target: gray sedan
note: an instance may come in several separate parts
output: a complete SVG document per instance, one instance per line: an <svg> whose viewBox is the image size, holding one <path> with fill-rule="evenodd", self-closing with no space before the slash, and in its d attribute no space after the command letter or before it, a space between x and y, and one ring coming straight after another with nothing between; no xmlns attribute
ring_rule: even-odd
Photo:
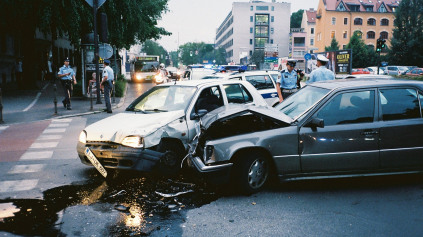
<svg viewBox="0 0 423 237"><path fill-rule="evenodd" d="M215 183L231 183L243 193L249 194L259 191L271 175L277 176L280 181L299 179L361 176L368 175L383 175L397 173L411 173L423 171L423 120L422 116L423 90L423 82L403 80L339 80L313 83L303 88L274 108L264 107L227 105L209 113L197 124L197 135L190 145L189 164L204 180Z"/></svg>

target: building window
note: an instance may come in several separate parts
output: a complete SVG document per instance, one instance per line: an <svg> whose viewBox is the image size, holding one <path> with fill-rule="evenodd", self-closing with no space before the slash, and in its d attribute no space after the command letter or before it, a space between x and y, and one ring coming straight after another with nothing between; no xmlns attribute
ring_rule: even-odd
<svg viewBox="0 0 423 237"><path fill-rule="evenodd" d="M253 27L250 27L250 33L253 33Z"/></svg>
<svg viewBox="0 0 423 237"><path fill-rule="evenodd" d="M253 6L250 6L250 10L253 11L254 7L253 9Z"/></svg>
<svg viewBox="0 0 423 237"><path fill-rule="evenodd" d="M253 51L251 49L249 52L250 57L253 53Z"/></svg>
<svg viewBox="0 0 423 237"><path fill-rule="evenodd" d="M375 32L373 31L368 31L367 34L367 39L375 39Z"/></svg>
<svg viewBox="0 0 423 237"><path fill-rule="evenodd" d="M369 50L373 50L374 52L375 46L371 44L370 44L368 45L367 46Z"/></svg>
<svg viewBox="0 0 423 237"><path fill-rule="evenodd" d="M259 11L268 11L268 6L256 6L256 10Z"/></svg>
<svg viewBox="0 0 423 237"><path fill-rule="evenodd" d="M342 49L346 49L346 45L342 45Z"/></svg>
<svg viewBox="0 0 423 237"><path fill-rule="evenodd" d="M271 22L274 22L274 16L271 16Z"/></svg>
<svg viewBox="0 0 423 237"><path fill-rule="evenodd" d="M381 38L387 40L388 38L388 32L381 32L380 35Z"/></svg>
<svg viewBox="0 0 423 237"><path fill-rule="evenodd" d="M262 36L267 37L269 34L268 30L268 26L256 26L255 29L255 36L259 36L260 37Z"/></svg>
<svg viewBox="0 0 423 237"><path fill-rule="evenodd" d="M294 51L293 54L294 57L303 57L305 55L305 51Z"/></svg>
<svg viewBox="0 0 423 237"><path fill-rule="evenodd" d="M383 2L377 11L378 12L385 12L383 13L387 12L385 5L384 6Z"/></svg>
<svg viewBox="0 0 423 237"><path fill-rule="evenodd" d="M367 25L370 26L375 26L376 24L376 20L373 18L369 18L367 22Z"/></svg>
<svg viewBox="0 0 423 237"><path fill-rule="evenodd" d="M314 39L310 39L310 45L314 45Z"/></svg>
<svg viewBox="0 0 423 237"><path fill-rule="evenodd" d="M354 25L362 25L362 19L360 18L355 18L354 21Z"/></svg>
<svg viewBox="0 0 423 237"><path fill-rule="evenodd" d="M347 31L343 31L343 38L346 39L347 39L348 35Z"/></svg>
<svg viewBox="0 0 423 237"><path fill-rule="evenodd" d="M344 25L348 25L348 18L344 18Z"/></svg>
<svg viewBox="0 0 423 237"><path fill-rule="evenodd" d="M264 48L265 44L268 43L268 38L255 38L255 47L262 48Z"/></svg>
<svg viewBox="0 0 423 237"><path fill-rule="evenodd" d="M332 25L335 25L336 23L336 17L332 17Z"/></svg>
<svg viewBox="0 0 423 237"><path fill-rule="evenodd" d="M331 39L335 38L335 31L331 31Z"/></svg>
<svg viewBox="0 0 423 237"><path fill-rule="evenodd" d="M251 38L250 40L250 45L254 44L253 43L253 40Z"/></svg>
<svg viewBox="0 0 423 237"><path fill-rule="evenodd" d="M389 20L387 19L381 19L381 24L379 25L384 26L389 26Z"/></svg>
<svg viewBox="0 0 423 237"><path fill-rule="evenodd" d="M350 11L353 12L360 12L360 5L349 5Z"/></svg>
<svg viewBox="0 0 423 237"><path fill-rule="evenodd" d="M305 47L305 38L303 37L298 37L294 38L294 47Z"/></svg>
<svg viewBox="0 0 423 237"><path fill-rule="evenodd" d="M250 16L250 22L253 22L253 16Z"/></svg>
<svg viewBox="0 0 423 237"><path fill-rule="evenodd" d="M392 11L392 12L396 12L396 7L391 7Z"/></svg>
<svg viewBox="0 0 423 237"><path fill-rule="evenodd" d="M346 9L342 1L341 1L337 8L336 7L336 11L346 11Z"/></svg>
<svg viewBox="0 0 423 237"><path fill-rule="evenodd" d="M274 11L274 6L271 6L271 11Z"/></svg>
<svg viewBox="0 0 423 237"><path fill-rule="evenodd" d="M314 28L311 28L311 34L314 34Z"/></svg>
<svg viewBox="0 0 423 237"><path fill-rule="evenodd" d="M272 40L271 38L270 43L273 44L273 39Z"/></svg>
<svg viewBox="0 0 423 237"><path fill-rule="evenodd" d="M261 15L257 14L256 16L255 14L255 19L256 25L268 25L269 23L269 15Z"/></svg>
<svg viewBox="0 0 423 237"><path fill-rule="evenodd" d="M372 6L368 6L367 8L366 6L366 11L369 12L373 12L373 7Z"/></svg>
<svg viewBox="0 0 423 237"><path fill-rule="evenodd" d="M274 28L271 28L271 34L275 33L274 32Z"/></svg>
<svg viewBox="0 0 423 237"><path fill-rule="evenodd" d="M359 30L358 30L354 32L360 37L361 39L362 37L362 32Z"/></svg>

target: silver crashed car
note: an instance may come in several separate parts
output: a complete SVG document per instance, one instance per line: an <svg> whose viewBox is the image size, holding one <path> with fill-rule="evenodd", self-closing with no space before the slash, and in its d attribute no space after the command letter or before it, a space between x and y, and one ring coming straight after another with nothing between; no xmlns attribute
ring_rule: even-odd
<svg viewBox="0 0 423 237"><path fill-rule="evenodd" d="M202 117L196 128L197 135L190 145L189 164L201 178L209 182L218 183L232 183L244 193L249 194L259 191L272 173L281 181L296 179L342 177L419 172L423 172L423 107L423 82L407 80L365 79L350 80L346 79L313 83L306 86L274 108L251 106L226 106L215 110Z"/></svg>
<svg viewBox="0 0 423 237"><path fill-rule="evenodd" d="M229 103L242 104L267 105L264 100L254 87L250 83L242 81L200 80L181 81L157 85L139 97L129 105L125 112L114 115L87 126L80 134L77 150L79 158L83 164L95 166L103 176L107 177L107 169L136 170L150 173L154 168L165 175L171 175L178 172L181 167L181 163L187 152L187 144L195 135L195 125L198 121L199 115L204 114Z"/></svg>

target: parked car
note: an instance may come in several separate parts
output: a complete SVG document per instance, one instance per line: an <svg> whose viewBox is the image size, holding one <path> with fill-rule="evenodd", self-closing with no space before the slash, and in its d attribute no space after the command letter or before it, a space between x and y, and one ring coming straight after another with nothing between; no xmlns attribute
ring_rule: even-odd
<svg viewBox="0 0 423 237"><path fill-rule="evenodd" d="M423 82L411 80L359 80L341 80L318 82L308 85L282 102L277 107L228 106L217 109L204 116L196 126L197 135L190 145L189 166L206 181L216 183L230 183L247 195L259 191L273 173L281 181L300 179L345 177L391 174L415 173L423 171L423 120L422 116L423 92Z"/></svg>
<svg viewBox="0 0 423 237"><path fill-rule="evenodd" d="M381 74L380 75L366 74L357 74L353 75L347 75L341 79L394 79L393 77L389 75L385 75Z"/></svg>
<svg viewBox="0 0 423 237"><path fill-rule="evenodd" d="M214 73L215 71L211 69L201 68L190 68L192 69L187 69L184 73L182 77L182 80L199 80L208 75L210 75Z"/></svg>
<svg viewBox="0 0 423 237"><path fill-rule="evenodd" d="M370 74L370 71L368 69L364 68L353 68L351 73L352 75L359 74Z"/></svg>
<svg viewBox="0 0 423 237"><path fill-rule="evenodd" d="M377 67L375 66L371 67L368 67L365 69L369 70L370 74L378 75L377 71ZM383 75L384 73L385 67L379 67L379 75Z"/></svg>
<svg viewBox="0 0 423 237"><path fill-rule="evenodd" d="M167 67L166 69L168 73L168 77L172 79L180 79L181 75L181 73L178 68L174 67Z"/></svg>
<svg viewBox="0 0 423 237"><path fill-rule="evenodd" d="M250 83L243 81L209 80L195 80L193 81L182 81L158 85L146 92L131 103L124 113L114 115L87 126L80 134L77 150L81 163L88 165L94 165L103 175L107 177L107 169L135 170L149 172L154 169L166 175L171 175L179 171L182 159L186 154L187 143L195 136L195 124L198 120L199 116L219 107L231 103L253 104L267 106L263 98Z"/></svg>
<svg viewBox="0 0 423 237"><path fill-rule="evenodd" d="M387 66L384 72L385 75L401 75L407 71L408 69L407 67L401 66Z"/></svg>
<svg viewBox="0 0 423 237"><path fill-rule="evenodd" d="M415 68L411 69L408 73L407 71L406 75L411 76L422 76L423 74L423 68Z"/></svg>

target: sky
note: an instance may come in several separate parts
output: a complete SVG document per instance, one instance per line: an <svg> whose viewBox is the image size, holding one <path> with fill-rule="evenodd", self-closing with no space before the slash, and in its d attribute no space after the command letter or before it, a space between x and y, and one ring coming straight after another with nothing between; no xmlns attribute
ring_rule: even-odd
<svg viewBox="0 0 423 237"><path fill-rule="evenodd" d="M164 28L173 34L170 36L162 36L161 40L156 41L168 51L176 51L178 45L182 45L189 42L197 42L214 43L215 32L232 9L232 2L248 2L251 0L238 0L234 1L230 0L169 0L168 5L169 11L162 16L162 20L158 21L158 26ZM291 14L301 9L308 9L312 8L316 9L320 0L276 0L276 2L286 2L291 3ZM271 0L261 0L265 2L271 2Z"/></svg>

